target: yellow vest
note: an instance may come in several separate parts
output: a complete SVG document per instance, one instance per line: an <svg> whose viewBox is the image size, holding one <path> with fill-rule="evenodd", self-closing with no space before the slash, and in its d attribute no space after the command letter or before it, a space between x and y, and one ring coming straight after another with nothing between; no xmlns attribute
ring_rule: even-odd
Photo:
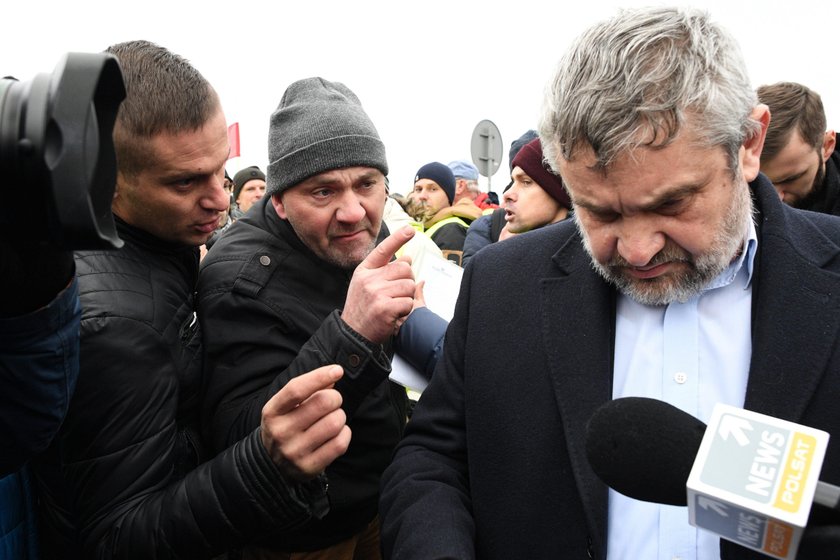
<svg viewBox="0 0 840 560"><path fill-rule="evenodd" d="M451 216L440 221L436 223L432 226L425 230L426 235L432 238L435 232L443 226L452 223L457 223L461 224L464 228L468 228L470 226L465 221L460 218L455 216Z"/></svg>

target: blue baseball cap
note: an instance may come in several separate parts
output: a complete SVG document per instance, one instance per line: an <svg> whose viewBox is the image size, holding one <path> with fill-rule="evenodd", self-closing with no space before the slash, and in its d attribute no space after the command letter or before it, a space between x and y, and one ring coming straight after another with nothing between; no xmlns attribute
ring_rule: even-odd
<svg viewBox="0 0 840 560"><path fill-rule="evenodd" d="M477 181L479 177L478 169L472 164L462 160L456 160L449 163L448 167L452 170L453 174L456 178L464 178L464 179Z"/></svg>

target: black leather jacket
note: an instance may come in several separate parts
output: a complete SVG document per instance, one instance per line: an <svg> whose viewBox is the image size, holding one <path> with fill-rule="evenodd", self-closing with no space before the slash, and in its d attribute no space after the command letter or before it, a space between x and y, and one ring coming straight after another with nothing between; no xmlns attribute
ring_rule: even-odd
<svg viewBox="0 0 840 560"><path fill-rule="evenodd" d="M279 218L267 195L230 227L201 263L198 310L203 329L207 386L204 410L213 448L220 451L258 426L262 407L289 379L333 362L344 367L345 375L335 386L341 394L353 436L348 451L328 467L330 511L325 518L282 540L272 539L265 544L284 551L314 550L329 546L356 533L374 518L378 510L379 479L404 428L407 409L406 390L387 380L391 369L392 344L374 345L352 330L340 317L352 273L321 260L299 240L289 223ZM384 224L379 239L388 233Z"/></svg>
<svg viewBox="0 0 840 560"><path fill-rule="evenodd" d="M117 219L119 234L126 244L121 250L77 253L76 262L83 311L81 333L81 373L57 447L38 469L42 496L42 552L46 557L127 558L209 558L269 531L292 529L325 512L326 497L318 482L302 486L288 484L270 460L254 429L210 461L202 445L198 423L202 370L199 326L194 313L194 292L198 267L198 249L164 242Z"/></svg>

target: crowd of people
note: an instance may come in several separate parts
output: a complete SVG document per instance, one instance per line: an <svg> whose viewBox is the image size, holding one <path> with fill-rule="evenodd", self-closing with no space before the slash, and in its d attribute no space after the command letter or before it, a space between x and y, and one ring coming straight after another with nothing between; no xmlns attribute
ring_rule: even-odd
<svg viewBox="0 0 840 560"><path fill-rule="evenodd" d="M838 434L840 415L840 156L819 96L803 85L785 82L753 89L735 40L704 13L686 9L630 9L583 32L553 74L539 123L510 145L510 182L499 197L480 190L478 168L463 160L419 164L411 192L391 193L386 148L361 101L347 85L314 76L288 86L270 118L267 170L250 165L229 177L227 125L217 91L185 58L149 41L130 41L108 47L122 68L127 93L113 130L118 173L112 209L122 249L69 252L2 246L4 286L0 316L2 467L0 474L0 558L215 558L335 560L466 558L733 559L765 557L688 524L686 508L644 502L621 495L597 478L583 452L587 421L602 403L629 395L662 399L707 423L715 403L728 403ZM464 269L452 323L428 310L417 268L422 259L449 260ZM801 558L838 558L840 523L815 511L801 548ZM397 353L427 377L428 385L416 405L390 376ZM829 443L820 480L840 485L840 443Z"/></svg>

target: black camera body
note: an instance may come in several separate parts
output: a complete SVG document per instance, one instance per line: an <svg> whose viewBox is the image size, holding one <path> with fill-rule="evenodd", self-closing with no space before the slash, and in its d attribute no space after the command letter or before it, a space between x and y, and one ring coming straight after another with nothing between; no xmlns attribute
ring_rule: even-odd
<svg viewBox="0 0 840 560"><path fill-rule="evenodd" d="M0 206L0 233L4 240L20 240L31 244L46 243L61 249L120 248L122 243L116 232L111 207L116 180L116 162L112 134L119 106L126 94L121 70L115 56L104 53L68 53L50 74L39 74L29 82L20 82L12 78L0 78L0 184L5 200Z"/></svg>

